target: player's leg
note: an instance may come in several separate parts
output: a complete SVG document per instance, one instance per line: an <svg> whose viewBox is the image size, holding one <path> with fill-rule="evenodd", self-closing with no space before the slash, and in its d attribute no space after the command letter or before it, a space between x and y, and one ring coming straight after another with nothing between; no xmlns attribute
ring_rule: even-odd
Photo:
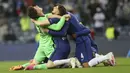
<svg viewBox="0 0 130 73"><path fill-rule="evenodd" d="M45 53L43 52L42 54L45 54L43 55L39 55L42 53L39 53L35 55L34 59L36 60L35 64L32 64L26 67L25 66L25 70L29 70L38 69L47 69L47 64L46 63L44 64L40 64L40 62L44 61L45 57L46 57ZM42 61L42 59L43 59L43 60ZM38 62L39 62L39 63L38 64Z"/></svg>
<svg viewBox="0 0 130 73"><path fill-rule="evenodd" d="M42 47L39 46L38 50L37 50L35 55L34 58L35 59L29 60L31 61L22 65L14 66L9 69L11 70L21 70L25 68L30 65L35 65L40 63L46 58L46 54L45 56L43 49L42 51Z"/></svg>
<svg viewBox="0 0 130 73"><path fill-rule="evenodd" d="M46 56L43 50L40 50L44 48L43 47L39 47L39 48L36 53L32 62L30 63L32 64L36 64L34 65L39 64L45 60Z"/></svg>
<svg viewBox="0 0 130 73"><path fill-rule="evenodd" d="M70 61L70 59L66 59L68 56L70 52L70 49L67 50L67 48L66 48L66 52L63 52L63 50L57 49L55 49L55 50L52 55L51 54L50 61L49 60L48 65L49 67L50 64L49 63L50 62L50 63L53 62L53 66L50 66L49 68L57 66L71 62ZM63 60L60 59L65 59Z"/></svg>
<svg viewBox="0 0 130 73"><path fill-rule="evenodd" d="M59 64L65 64L65 63L70 61L66 58L68 58L70 51L70 45L68 41L69 40L58 39L56 40L55 41L56 47L54 52L52 54L47 64L48 64L48 68L54 67L57 66L59 66ZM53 65L51 65L53 66L49 65L53 62ZM66 59L68 60L60 60L62 59ZM50 62L50 64L48 63ZM49 66L50 66L51 67L49 67Z"/></svg>
<svg viewBox="0 0 130 73"><path fill-rule="evenodd" d="M53 43L50 42L49 44L43 44L44 39L40 38L39 46L37 51L34 57L34 61L32 63L36 64L40 64L42 62L47 58L45 57L49 58L51 54L52 54L54 50Z"/></svg>
<svg viewBox="0 0 130 73"><path fill-rule="evenodd" d="M53 44L54 46L53 42L49 42L49 44L47 43L48 44L43 44L44 39L40 38L40 40L39 44L40 44L36 54L34 57L34 63L33 61L34 65L35 65L39 64L45 60L47 56L48 59L49 58L53 52L54 51L54 47ZM46 68L46 67L45 66L45 68Z"/></svg>
<svg viewBox="0 0 130 73"><path fill-rule="evenodd" d="M31 60L31 61L22 65L19 65L11 67L10 70L21 70L30 65L30 63L31 63L35 62ZM40 51L38 49L35 55L36 58L39 57L39 53Z"/></svg>
<svg viewBox="0 0 130 73"><path fill-rule="evenodd" d="M54 48L51 44L51 46L48 46L43 48L43 46L40 46L39 49L34 57L35 62L31 65L28 67L26 67L26 69L33 66L37 65L37 66L33 68L35 69L39 69L39 68L43 69L47 69L47 68L46 64L38 65L36 64L40 64L43 60L44 61L47 56L49 58L52 53L53 51L54 53ZM44 48L45 48L45 49L44 50Z"/></svg>
<svg viewBox="0 0 130 73"><path fill-rule="evenodd" d="M77 43L76 44L76 53L75 51L76 55L76 56L81 63L82 63L83 67L89 67L88 63L93 57L93 52L91 48L91 42L89 38L90 37L84 37L80 38L83 39L81 41L83 42Z"/></svg>
<svg viewBox="0 0 130 73"><path fill-rule="evenodd" d="M48 69L47 66L47 64L45 63L41 64L35 65L30 65L25 68L24 70L37 70Z"/></svg>
<svg viewBox="0 0 130 73"><path fill-rule="evenodd" d="M61 65L68 63L70 63L70 60L72 59L64 59L67 58L70 52L70 46L67 44L62 45L63 43L62 41L62 44L57 44L57 45L54 51L51 55L51 57L50 57L48 62L45 64L38 65L34 66L34 69L43 69L51 68ZM48 55L50 54L46 52L46 55ZM60 60L63 59L65 60ZM59 45L60 45L60 46L59 47ZM62 46L62 47L61 48L61 46ZM63 48L63 46L64 46L64 47ZM46 66L47 67L45 67L45 66ZM44 67L44 68L43 68L43 67Z"/></svg>
<svg viewBox="0 0 130 73"><path fill-rule="evenodd" d="M88 62L89 66L92 67L100 63L102 63L102 62L107 60L108 62L109 60L109 64L113 66L115 65L115 61L114 56L112 52L107 53L109 54L98 56L100 57L96 57L92 59Z"/></svg>
<svg viewBox="0 0 130 73"><path fill-rule="evenodd" d="M48 62L48 63L41 64L35 65L30 65L24 69L27 70L41 70L57 67L55 66L65 65L63 64L68 64L72 66L72 68L74 68L76 67L72 64L75 63L76 63L76 58L75 58L71 57L73 58L59 60L55 60L53 63L50 59ZM81 66L79 67L77 68L79 68L83 67ZM79 60L78 63L80 63Z"/></svg>

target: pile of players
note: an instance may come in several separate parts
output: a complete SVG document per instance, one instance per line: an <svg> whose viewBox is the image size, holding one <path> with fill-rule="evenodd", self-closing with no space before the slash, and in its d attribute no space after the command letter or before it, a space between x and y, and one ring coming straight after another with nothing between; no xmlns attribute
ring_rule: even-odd
<svg viewBox="0 0 130 73"><path fill-rule="evenodd" d="M40 35L39 46L33 59L29 61L29 62L22 65L14 66L9 69L12 70L40 70L54 68L60 68L60 67L65 65L72 68L84 68L91 67L95 66L100 63L104 63L106 65L114 66L115 64L115 59L113 53L111 52L105 55L99 55L97 46L91 37L90 32L90 30L80 23L75 16L71 13L67 11L63 5L58 4L54 6L52 12L50 13L44 14L42 8L36 5L29 6L28 9L28 15L31 19L31 20L35 25L37 30ZM76 45L75 52L75 57L69 58L68 57L70 53L70 46L69 42L67 38L67 35L70 35L73 39L74 40ZM47 57L49 61L45 62L44 62Z"/></svg>

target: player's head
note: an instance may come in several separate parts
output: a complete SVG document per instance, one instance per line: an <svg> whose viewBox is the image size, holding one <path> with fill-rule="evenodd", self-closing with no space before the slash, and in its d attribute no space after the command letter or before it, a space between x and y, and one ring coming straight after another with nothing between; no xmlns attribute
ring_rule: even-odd
<svg viewBox="0 0 130 73"><path fill-rule="evenodd" d="M63 5L57 4L53 7L52 13L58 15L62 16L66 14L67 12L67 11Z"/></svg>
<svg viewBox="0 0 130 73"><path fill-rule="evenodd" d="M33 19L35 19L39 18L39 17L44 15L41 7L40 7L36 5L31 5L33 6L29 6L28 9L28 16Z"/></svg>

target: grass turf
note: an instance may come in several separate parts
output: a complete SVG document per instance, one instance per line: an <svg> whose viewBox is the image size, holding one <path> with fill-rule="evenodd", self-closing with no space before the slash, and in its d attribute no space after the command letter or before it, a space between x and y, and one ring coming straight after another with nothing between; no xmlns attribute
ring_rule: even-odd
<svg viewBox="0 0 130 73"><path fill-rule="evenodd" d="M19 61L13 62L15 61L5 62L0 62L0 73L130 73L130 59L126 58L116 58L117 65L113 67L107 66L109 67L104 67L103 64L98 65L97 67L89 68L83 68L77 69L79 68L73 69L68 69L70 68L62 69L54 69L42 70L38 70L26 71L20 70L22 71L9 71L9 69L11 66L18 65L25 63L27 62L25 61L21 61L17 62Z"/></svg>

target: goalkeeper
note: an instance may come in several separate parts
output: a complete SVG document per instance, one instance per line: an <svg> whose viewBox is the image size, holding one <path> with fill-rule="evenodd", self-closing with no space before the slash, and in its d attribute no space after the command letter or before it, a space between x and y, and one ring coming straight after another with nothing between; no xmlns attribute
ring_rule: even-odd
<svg viewBox="0 0 130 73"><path fill-rule="evenodd" d="M68 16L63 16L57 24L55 24L48 26L49 25L42 26L44 25L40 26L39 24L35 24L36 26L37 31L41 34L40 35L39 46L33 59L34 60L32 60L28 63L21 65L11 67L10 70L19 70L23 69L28 66L31 65L36 65L41 63L45 60L46 56L47 58L51 58L50 57L53 52L55 47L54 48L54 43L52 39L52 36L47 33L43 32L44 27L45 28L48 28L54 30L60 30L63 26L65 22L65 18L68 19ZM39 21L47 20L48 19L47 16L51 14L46 14L44 15L42 11L42 8L41 8L37 6L31 6L34 7L36 11L37 12L32 14L34 15L29 15L33 17L30 17ZM31 11L34 12L35 12L35 11ZM44 17L39 17L42 16Z"/></svg>

